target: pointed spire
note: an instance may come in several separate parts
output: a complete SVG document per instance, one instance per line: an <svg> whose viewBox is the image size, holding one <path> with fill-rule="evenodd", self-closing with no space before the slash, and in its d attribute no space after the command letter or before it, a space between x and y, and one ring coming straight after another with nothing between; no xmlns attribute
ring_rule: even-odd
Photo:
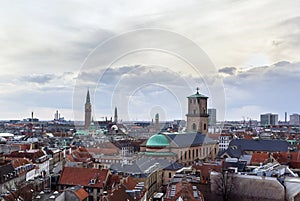
<svg viewBox="0 0 300 201"><path fill-rule="evenodd" d="M196 94L199 94L199 87L197 87L196 90L197 91Z"/></svg>
<svg viewBox="0 0 300 201"><path fill-rule="evenodd" d="M86 103L90 103L90 98L89 89L87 90Z"/></svg>

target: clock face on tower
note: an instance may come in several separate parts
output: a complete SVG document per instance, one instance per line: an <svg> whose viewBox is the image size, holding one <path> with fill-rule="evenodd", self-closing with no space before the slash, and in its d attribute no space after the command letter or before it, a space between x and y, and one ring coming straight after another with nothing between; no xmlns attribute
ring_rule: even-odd
<svg viewBox="0 0 300 201"><path fill-rule="evenodd" d="M87 111L91 111L91 104L86 104L85 109Z"/></svg>

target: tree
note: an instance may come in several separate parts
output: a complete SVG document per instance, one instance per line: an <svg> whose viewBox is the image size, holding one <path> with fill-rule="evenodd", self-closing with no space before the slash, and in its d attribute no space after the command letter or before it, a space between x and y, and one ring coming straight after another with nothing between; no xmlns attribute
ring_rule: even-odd
<svg viewBox="0 0 300 201"><path fill-rule="evenodd" d="M235 174L227 170L220 173L218 172L212 172L211 175L211 189L213 193L214 191L217 195L221 196L223 201L229 201L232 195L232 192L235 186L235 182L236 178L235 179Z"/></svg>
<svg viewBox="0 0 300 201"><path fill-rule="evenodd" d="M9 195L5 197L5 200L9 201L13 201L20 200L28 201L32 200L32 196L33 196L31 189L29 185L26 186L21 183L22 182L17 182L16 180L12 180L8 182L4 184L4 186L6 190L10 193Z"/></svg>

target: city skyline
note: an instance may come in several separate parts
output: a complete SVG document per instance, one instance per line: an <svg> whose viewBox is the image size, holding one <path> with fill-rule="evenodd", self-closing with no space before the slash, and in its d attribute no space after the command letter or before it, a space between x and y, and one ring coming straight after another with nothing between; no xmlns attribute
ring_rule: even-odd
<svg viewBox="0 0 300 201"><path fill-rule="evenodd" d="M172 59L167 55L155 53L139 53L128 55L108 69L95 90L91 91L94 118L99 119L105 116L113 116L114 107L118 107L120 120L144 120L153 118L158 111L162 120L183 119L187 111L186 97L194 93L196 87L200 87L200 92L209 97L208 101L219 99L212 95L209 87L217 80L224 82L225 108L225 120L240 120L247 117L258 120L261 113L279 113L279 120L284 120L284 113L297 113L299 95L296 88L300 83L300 62L299 53L300 16L297 11L300 3L296 1L283 2L279 1L228 1L218 2L204 1L200 2L192 1L182 3L142 2L131 2L125 5L111 2L65 2L60 4L50 1L43 3L15 3L1 2L3 12L0 12L0 44L4 50L0 57L1 119L19 119L28 118L33 110L36 117L44 120L53 118L57 108L66 119L77 120L73 115L74 87L79 78L84 61L97 46L110 38L132 30L152 28L167 30L183 36L195 42L207 55L214 65L216 72L199 82L199 77L193 77L193 72L180 60ZM139 86L127 103L129 119L124 118L121 104L113 100L116 84L128 78L120 90L124 91ZM84 118L84 104L86 91L94 80L101 79L93 73L85 74L82 85L83 96L77 98L83 109L77 108ZM146 77L140 75L146 75L159 81L164 80L158 85L136 86ZM113 54L118 47L107 48L107 55ZM178 82L189 82L189 87L178 86ZM211 101L208 107L215 107ZM159 61L153 65L153 60ZM160 61L164 65L159 66Z"/></svg>

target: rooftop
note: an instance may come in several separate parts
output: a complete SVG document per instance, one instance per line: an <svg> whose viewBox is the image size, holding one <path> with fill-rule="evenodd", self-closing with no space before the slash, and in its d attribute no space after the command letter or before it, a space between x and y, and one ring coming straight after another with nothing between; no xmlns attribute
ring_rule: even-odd
<svg viewBox="0 0 300 201"><path fill-rule="evenodd" d="M103 188L108 176L109 172L109 171L104 169L100 170L101 169L88 168L68 167L64 167L63 172L62 170L61 176L58 183L61 185L66 185L73 186L78 185L88 187L99 188Z"/></svg>
<svg viewBox="0 0 300 201"><path fill-rule="evenodd" d="M149 138L146 144L147 147L165 147L170 145L169 139L165 136L167 135L161 134L160 133L155 135L154 135Z"/></svg>
<svg viewBox="0 0 300 201"><path fill-rule="evenodd" d="M195 94L188 96L188 98L208 98L208 97L199 93L199 88L195 89L197 90Z"/></svg>
<svg viewBox="0 0 300 201"><path fill-rule="evenodd" d="M281 140L253 140L237 139L233 139L230 143L228 148L225 152L231 157L236 157L238 158L242 156L247 151L253 151L272 152L286 152L288 151L288 147L289 145L287 141Z"/></svg>

